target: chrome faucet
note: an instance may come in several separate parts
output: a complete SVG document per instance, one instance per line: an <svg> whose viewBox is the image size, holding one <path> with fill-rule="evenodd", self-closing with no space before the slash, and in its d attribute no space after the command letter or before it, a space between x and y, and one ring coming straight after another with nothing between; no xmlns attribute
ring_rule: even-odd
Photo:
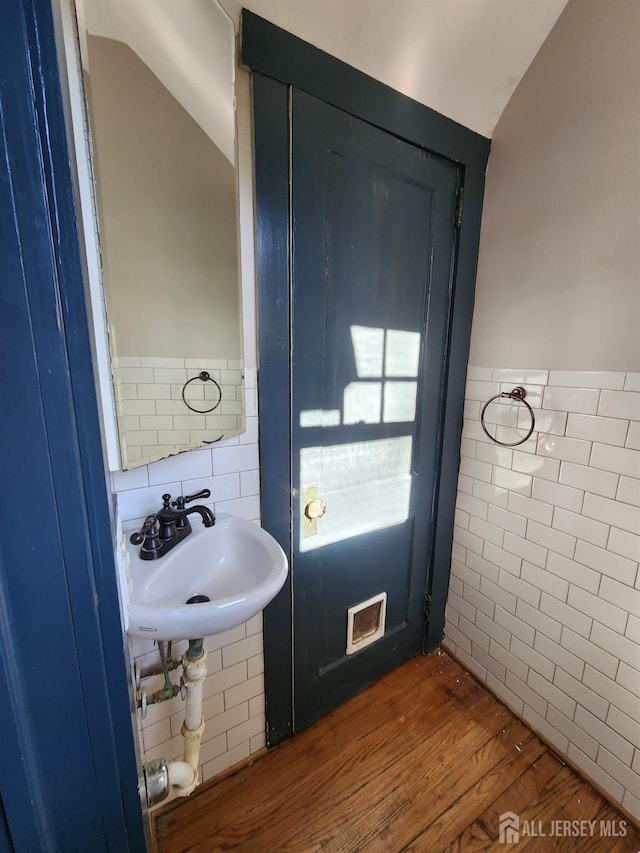
<svg viewBox="0 0 640 853"><path fill-rule="evenodd" d="M158 512L147 516L140 531L131 535L130 542L135 545L141 545L139 552L140 558L144 560L154 560L163 556L193 531L188 516L194 513L199 514L205 527L212 527L215 523L215 516L209 508L203 505L197 505L186 509L186 504L194 500L210 498L210 490L205 489L193 495L177 497L175 501L171 502L171 495L167 494L162 495L163 506Z"/></svg>

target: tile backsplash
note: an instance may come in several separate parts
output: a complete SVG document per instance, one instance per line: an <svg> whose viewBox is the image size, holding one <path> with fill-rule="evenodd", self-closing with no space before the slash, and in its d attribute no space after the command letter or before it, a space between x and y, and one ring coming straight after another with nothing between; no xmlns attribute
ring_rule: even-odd
<svg viewBox="0 0 640 853"><path fill-rule="evenodd" d="M506 702L630 813L640 817L640 386L640 374L623 373L469 368L451 575L444 644ZM182 494L209 487L212 508L259 521L258 427L255 371L246 372L247 432L223 442L111 476L123 530L133 530L158 506L161 493ZM206 640L210 660L203 705L206 725L201 754L201 778L205 781L261 749L265 743L262 623L260 615L240 627ZM490 396L523 384L537 420L534 432L524 444L509 449L493 443L480 427L480 410ZM184 703L178 698L149 708L139 724L144 763L162 755L169 760L181 756ZM526 428L528 414L523 406L507 401L490 405L486 412L487 428L503 441L516 441ZM158 661L153 642L132 640L133 654L139 667ZM144 681L149 694L163 685L158 675Z"/></svg>
<svg viewBox="0 0 640 853"><path fill-rule="evenodd" d="M161 496L165 491L173 495L194 493L206 487L211 490L211 498L204 502L217 513L230 512L259 524L260 517L257 397L255 370L245 370L246 432L202 449L189 451L127 471L112 473L112 491L117 494L118 519L125 533L138 529L146 516L162 505ZM205 724L200 760L201 780L207 780L259 750L265 746L262 614L244 624L219 635L204 639L208 654L208 673L205 683L203 712ZM184 702L178 697L156 705L150 705L144 718L138 713L139 734L144 763L161 756L169 760L181 757L183 745L180 730L184 716ZM147 639L130 638L130 647L137 666L142 667L159 662L157 646ZM162 675L145 678L143 684L149 696L163 685ZM180 656L187 643L174 644L173 655ZM177 683L179 670L173 673L173 682Z"/></svg>
<svg viewBox="0 0 640 853"><path fill-rule="evenodd" d="M623 372L513 369L470 367L468 373L451 573L444 643L488 686L626 810L640 820L640 447L640 374ZM536 418L535 431L524 444L506 448L492 442L481 428L480 413L487 399L518 384L524 386ZM505 399L491 404L486 411L486 427L501 441L514 442L525 434L529 416L524 406Z"/></svg>

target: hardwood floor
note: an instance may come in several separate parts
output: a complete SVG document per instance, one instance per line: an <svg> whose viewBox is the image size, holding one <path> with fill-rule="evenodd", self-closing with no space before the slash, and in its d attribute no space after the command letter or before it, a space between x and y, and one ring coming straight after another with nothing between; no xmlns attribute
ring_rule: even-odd
<svg viewBox="0 0 640 853"><path fill-rule="evenodd" d="M412 660L286 744L234 774L199 790L190 799L172 803L155 819L159 853L237 851L327 851L331 853L412 851L432 853L496 850L561 851L640 851L640 833L626 822L626 837L602 837L600 820L621 834L622 818L595 790L564 765L512 714L445 653L437 653ZM520 840L516 845L499 842L499 817L508 810L520 816ZM592 835L588 824L583 824L585 835L568 836L559 833L582 830L578 823L564 825L556 821L595 821Z"/></svg>

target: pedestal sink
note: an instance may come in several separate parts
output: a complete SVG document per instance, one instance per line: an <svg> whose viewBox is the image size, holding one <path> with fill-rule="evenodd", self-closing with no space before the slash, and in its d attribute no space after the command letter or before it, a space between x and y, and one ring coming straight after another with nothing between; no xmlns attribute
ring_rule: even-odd
<svg viewBox="0 0 640 853"><path fill-rule="evenodd" d="M273 537L257 525L228 514L219 514L212 528L205 528L197 517L193 518L193 532L166 555L155 561L143 561L138 557L138 547L128 544L129 568L131 583L128 606L128 634L158 640L177 640L204 637L225 631L246 621L263 609L274 597L284 584L288 569L286 556Z"/></svg>

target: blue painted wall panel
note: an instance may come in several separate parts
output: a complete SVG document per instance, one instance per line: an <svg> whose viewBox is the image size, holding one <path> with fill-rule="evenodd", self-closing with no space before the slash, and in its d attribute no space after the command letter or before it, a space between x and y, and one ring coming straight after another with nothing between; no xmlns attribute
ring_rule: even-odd
<svg viewBox="0 0 640 853"><path fill-rule="evenodd" d="M4 367L0 380L0 473L4 497L0 514L0 636L2 643L0 726L5 738L0 786L8 830L15 850L144 850L121 626L119 619L109 515L73 197L50 6L45 0L4 2L0 46L0 253L4 261L0 295L0 362Z"/></svg>

